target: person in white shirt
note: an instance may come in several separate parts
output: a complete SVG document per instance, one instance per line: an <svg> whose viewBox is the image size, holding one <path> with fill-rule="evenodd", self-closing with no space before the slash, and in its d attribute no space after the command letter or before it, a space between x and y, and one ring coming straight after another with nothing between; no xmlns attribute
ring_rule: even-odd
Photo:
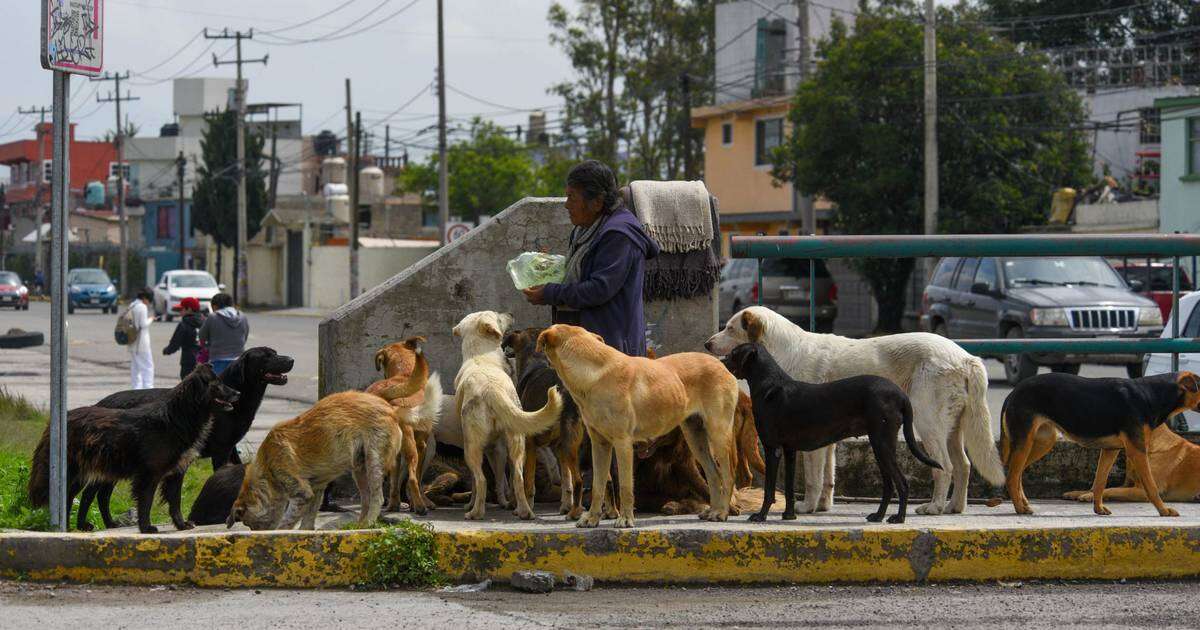
<svg viewBox="0 0 1200 630"><path fill-rule="evenodd" d="M154 387L154 367L149 326L154 320L149 311L149 305L153 295L149 289L143 289L138 292L136 301L132 304L130 308L134 325L137 330L137 336L129 345L131 356L131 372L132 390L149 389Z"/></svg>

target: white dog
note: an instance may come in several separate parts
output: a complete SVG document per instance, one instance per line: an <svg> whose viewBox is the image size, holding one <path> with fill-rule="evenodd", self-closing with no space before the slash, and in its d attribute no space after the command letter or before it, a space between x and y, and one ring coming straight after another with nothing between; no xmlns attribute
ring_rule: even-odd
<svg viewBox="0 0 1200 630"><path fill-rule="evenodd" d="M765 307L749 307L735 314L704 346L712 353L723 356L742 343L754 341L763 345L791 378L815 384L858 375L877 375L893 381L909 395L914 409L914 426L928 454L942 466L942 470L933 470L934 485L931 502L916 508L918 514L962 513L965 509L972 460L989 483L999 486L1006 477L992 437L990 417L986 402L988 379L983 362L941 336L925 333L906 333L861 340L808 332ZM825 511L832 507L835 464L835 446L804 453L805 494L802 512ZM951 477L955 486L950 502L946 503Z"/></svg>
<svg viewBox="0 0 1200 630"><path fill-rule="evenodd" d="M472 508L466 513L466 519L480 519L485 515L486 481L482 467L484 451L498 435L504 437L512 467L512 487L524 489L525 436L541 433L557 423L563 407L563 400L556 387L549 388L547 405L536 412L523 412L511 375L509 364L501 348L502 336L512 324L512 315L480 310L465 317L453 329L453 334L462 338L463 363L455 379L455 400L462 427L465 460L473 476ZM517 517L530 520L534 514L524 492L515 492Z"/></svg>

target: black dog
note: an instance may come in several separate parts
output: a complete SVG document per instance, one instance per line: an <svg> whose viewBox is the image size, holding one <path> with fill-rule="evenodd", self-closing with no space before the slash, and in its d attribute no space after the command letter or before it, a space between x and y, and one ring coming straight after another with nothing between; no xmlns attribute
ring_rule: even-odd
<svg viewBox="0 0 1200 630"><path fill-rule="evenodd" d="M1104 490L1111 467L1122 448L1140 486L1162 516L1179 516L1177 511L1164 505L1151 470L1147 452L1151 431L1175 415L1200 406L1200 377L1190 371L1133 379L1111 378L1087 378L1061 373L1042 374L1024 381L1014 388L1002 406L1001 454L1007 469L1007 488L1017 514L1031 514L1032 510L1023 491L1022 475L1026 468L1052 449L1059 433L1077 444L1101 449L1092 489L1094 512L1107 516L1110 512L1103 504Z"/></svg>
<svg viewBox="0 0 1200 630"><path fill-rule="evenodd" d="M85 480L92 480L82 495L77 518L77 529L89 532L92 528L86 517L93 499L99 492L101 514L107 527L113 527L107 497L117 481L131 478L139 529L144 534L158 531L149 521L154 494L162 481L162 493L169 506L171 518L177 530L190 529L193 525L182 518L180 505L183 473L195 457L212 425L214 411L231 411L240 394L220 381L209 365L202 365L168 393L166 397L132 409L114 409L98 407L82 407L70 410L67 419L68 468L67 477L69 505ZM36 506L49 504L49 430L48 426L34 453L28 490L31 503Z"/></svg>
<svg viewBox="0 0 1200 630"><path fill-rule="evenodd" d="M761 344L747 343L736 347L723 362L732 374L749 382L756 429L766 453L766 480L763 504L759 512L750 516L751 521L764 521L774 498L780 449L785 457L785 490L786 504L783 519L796 519L794 507L795 461L796 451L814 450L851 437L868 436L882 479L883 490L879 510L866 518L871 522L880 522L884 517L894 488L899 493L899 512L888 519L888 523L904 523L908 497L908 484L896 460L897 432L902 426L909 449L920 462L935 468L941 468L918 445L913 431L911 402L900 388L885 378L868 375L847 378L824 384L803 383L790 378Z"/></svg>
<svg viewBox="0 0 1200 630"><path fill-rule="evenodd" d="M198 525L224 524L227 520L233 505L239 493L244 479L246 466L242 464L229 464L218 469L206 481L191 508L188 519Z"/></svg>
<svg viewBox="0 0 1200 630"><path fill-rule="evenodd" d="M241 392L241 398L231 411L215 413L212 430L199 456L211 458L214 472L228 462L242 463L236 451L236 445L247 433L262 402L268 385L286 385L287 373L293 368L294 360L268 347L256 347L246 351L221 374L220 378L224 384ZM159 388L144 390L132 390L115 393L98 402L95 406L116 409L128 409L167 397L169 389Z"/></svg>

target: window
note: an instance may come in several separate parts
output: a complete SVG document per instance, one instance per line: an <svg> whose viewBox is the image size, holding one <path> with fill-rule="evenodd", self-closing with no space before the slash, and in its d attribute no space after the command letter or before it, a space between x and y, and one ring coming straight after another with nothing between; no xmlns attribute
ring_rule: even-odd
<svg viewBox="0 0 1200 630"><path fill-rule="evenodd" d="M160 239L168 239L172 237L170 217L171 213L167 207L160 206L157 211L156 218L156 236Z"/></svg>
<svg viewBox="0 0 1200 630"><path fill-rule="evenodd" d="M42 184L48 184L51 182L52 168L52 160L42 160Z"/></svg>
<svg viewBox="0 0 1200 630"><path fill-rule="evenodd" d="M782 94L785 90L784 79L786 40L787 36L785 20L779 18L771 20L760 18L757 24L757 31L755 65L755 81L752 97L758 97Z"/></svg>
<svg viewBox="0 0 1200 630"><path fill-rule="evenodd" d="M1142 108L1139 113L1140 117L1139 132L1141 144L1158 144L1161 142L1160 127L1160 117L1159 110L1153 106L1148 108Z"/></svg>
<svg viewBox="0 0 1200 630"><path fill-rule="evenodd" d="M123 177L127 181L131 180L131 176L130 165L127 163L123 163L121 168ZM118 163L114 162L109 162L109 177L118 177Z"/></svg>
<svg viewBox="0 0 1200 630"><path fill-rule="evenodd" d="M995 259L990 258L986 258L981 260L977 271L974 278L974 283L977 284L981 283L986 285L988 291L994 291L998 287L997 270Z"/></svg>
<svg viewBox="0 0 1200 630"><path fill-rule="evenodd" d="M1200 117L1193 117L1186 120L1187 138L1186 148L1187 150L1187 164L1186 175L1200 175Z"/></svg>
<svg viewBox="0 0 1200 630"><path fill-rule="evenodd" d="M1190 337L1200 336L1200 308L1193 306L1185 327L1183 327L1180 331L1181 336Z"/></svg>
<svg viewBox="0 0 1200 630"><path fill-rule="evenodd" d="M979 264L979 259L973 258L965 260L960 270L955 282L954 287L955 291L969 291L974 279L976 270Z"/></svg>
<svg viewBox="0 0 1200 630"><path fill-rule="evenodd" d="M943 258L935 272L930 284L939 287L949 287L955 270L960 259L956 257Z"/></svg>
<svg viewBox="0 0 1200 630"><path fill-rule="evenodd" d="M779 118L756 120L755 166L771 165L772 155L772 150L782 144L783 134L783 119Z"/></svg>
<svg viewBox="0 0 1200 630"><path fill-rule="evenodd" d="M730 146L733 141L733 127L731 123L723 123L721 127L722 139L723 146Z"/></svg>

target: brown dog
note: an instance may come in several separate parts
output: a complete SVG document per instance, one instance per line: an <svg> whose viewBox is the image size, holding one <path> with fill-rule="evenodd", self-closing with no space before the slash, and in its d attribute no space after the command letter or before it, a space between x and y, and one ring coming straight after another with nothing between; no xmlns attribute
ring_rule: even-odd
<svg viewBox="0 0 1200 630"><path fill-rule="evenodd" d="M388 501L385 511L399 511L401 504L401 490L402 482L407 484L407 494L412 511L423 515L434 505L425 497L421 484L421 476L426 467L425 457L428 440L438 419L442 398L442 387L437 374L430 375L428 363L422 349L425 337L416 336L382 347L375 355L376 371L383 371L385 378L375 382L366 389L366 393L375 393L392 386L416 379L422 382L422 388L412 395L390 401L399 414L407 417L401 419L402 447L394 468L395 474L390 475Z"/></svg>
<svg viewBox="0 0 1200 630"><path fill-rule="evenodd" d="M1200 501L1200 445L1196 445L1172 431L1168 425L1163 424L1151 431L1146 451L1152 476L1163 500L1171 502L1187 502ZM1148 498L1140 483L1136 470L1128 466L1123 487L1104 489L1102 499L1120 502L1149 502ZM1049 450L1047 442L1051 448L1056 437L1048 430L1040 430L1035 437L1035 450ZM1064 494L1065 499L1083 502L1093 502L1094 496L1091 491L1075 491Z"/></svg>
<svg viewBox="0 0 1200 630"><path fill-rule="evenodd" d="M603 495L595 490L606 487L614 449L618 468L620 513L616 521L616 527L633 527L634 443L654 438L680 426L690 449L701 462L709 492L709 508L699 515L705 520L722 521L728 517L733 484L730 454L734 416L738 395L737 380L712 356L699 353L680 353L655 360L628 356L606 345L599 336L578 327L559 324L546 329L538 338L537 349L545 354L579 407L592 444L593 496L588 509L576 524L581 527L595 527L600 519Z"/></svg>
<svg viewBox="0 0 1200 630"><path fill-rule="evenodd" d="M393 469L401 444L400 423L409 417L390 404L391 400L410 396L421 388L418 379L410 379L406 384L389 386L376 394L350 391L327 396L301 415L278 424L270 431L259 448L254 461L247 466L241 489L226 522L229 527L240 520L252 529L291 529L299 519L302 529L314 529L316 517L326 485L347 472L353 473L361 499L360 526L370 526L378 519L383 499L383 474Z"/></svg>

